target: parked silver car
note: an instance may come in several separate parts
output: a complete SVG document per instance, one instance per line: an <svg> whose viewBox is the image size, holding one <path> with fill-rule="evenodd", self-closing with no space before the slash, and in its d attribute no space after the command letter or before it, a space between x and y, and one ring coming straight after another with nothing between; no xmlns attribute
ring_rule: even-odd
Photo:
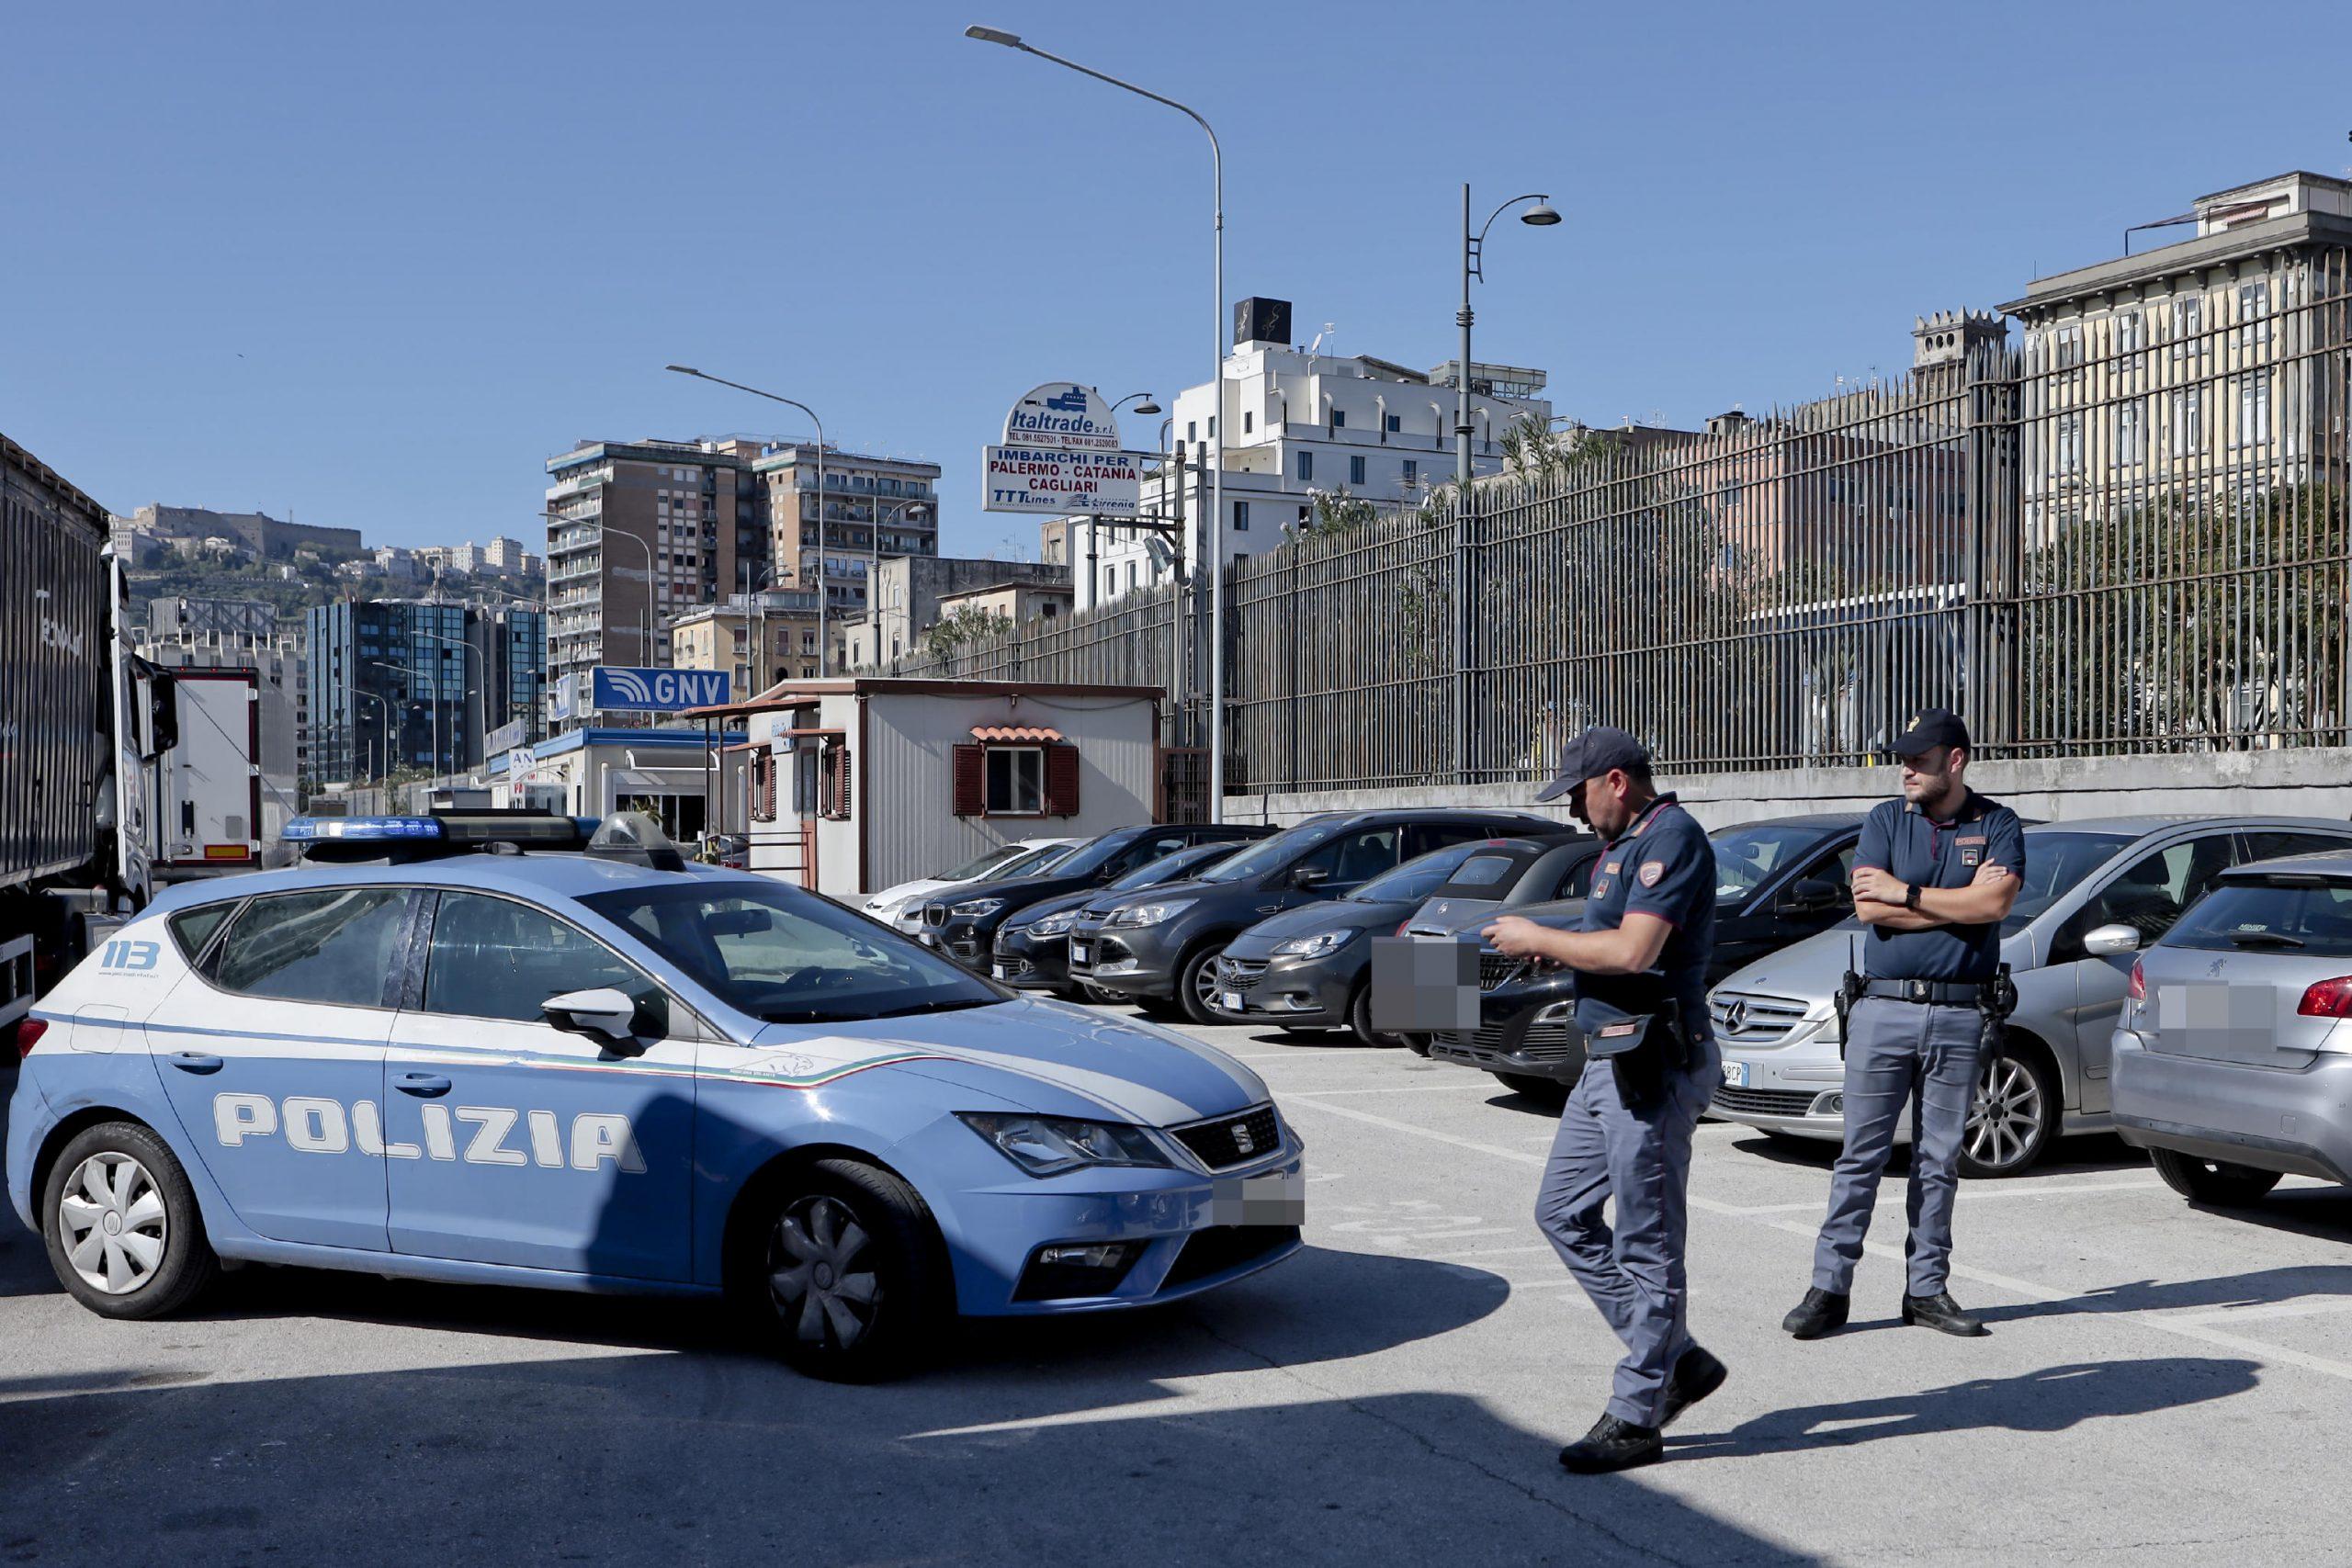
<svg viewBox="0 0 2352 1568"><path fill-rule="evenodd" d="M2110 1043L2136 951L2160 937L2227 867L2272 857L2352 847L2352 823L2281 818L2132 817L2029 826L2024 887L2003 928L2002 957L2011 969L2019 999L2007 1028L2007 1049L1984 1064L1962 1151L1962 1170L1971 1176L2009 1176L2032 1167L2056 1135L2110 1127ZM1778 1134L1832 1140L1842 1139L1843 1052L1832 999L1868 937L1850 918L1843 925L1749 964L1711 991L1711 1010L1724 1058L1725 1081L1712 1105L1713 1115Z"/></svg>
<svg viewBox="0 0 2352 1568"><path fill-rule="evenodd" d="M2270 861L2233 869L2132 966L2121 1020L2113 1035L2113 1114L2123 1139L2146 1149L2164 1180L2187 1198L2218 1203L2252 1201L2290 1172L2352 1185L2352 853L2339 852Z"/></svg>

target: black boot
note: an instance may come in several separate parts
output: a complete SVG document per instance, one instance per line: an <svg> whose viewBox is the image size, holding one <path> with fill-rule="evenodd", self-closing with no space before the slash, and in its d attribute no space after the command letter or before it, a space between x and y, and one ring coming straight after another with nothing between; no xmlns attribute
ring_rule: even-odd
<svg viewBox="0 0 2352 1568"><path fill-rule="evenodd" d="M1720 1388L1727 1376L1727 1370L1720 1359L1694 1343L1678 1360L1668 1381L1660 1425L1661 1430L1671 1424L1687 1409Z"/></svg>
<svg viewBox="0 0 2352 1568"><path fill-rule="evenodd" d="M1979 1318L1962 1308L1946 1290L1930 1296L1905 1295L1900 1315L1905 1324L1929 1327L1955 1337L1984 1337L1989 1332Z"/></svg>
<svg viewBox="0 0 2352 1568"><path fill-rule="evenodd" d="M1803 1302L1783 1319L1782 1328L1798 1340L1815 1339L1845 1325L1849 1318L1850 1298L1849 1294L1810 1288Z"/></svg>
<svg viewBox="0 0 2352 1568"><path fill-rule="evenodd" d="M1560 1450L1558 1462L1573 1473L1604 1473L1637 1467L1658 1460L1664 1450L1659 1429L1637 1426L1605 1414L1583 1438Z"/></svg>

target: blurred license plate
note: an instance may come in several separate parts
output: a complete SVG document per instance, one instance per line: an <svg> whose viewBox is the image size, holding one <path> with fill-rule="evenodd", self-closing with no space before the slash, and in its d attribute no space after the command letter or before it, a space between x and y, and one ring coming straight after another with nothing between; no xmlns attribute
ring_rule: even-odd
<svg viewBox="0 0 2352 1568"><path fill-rule="evenodd" d="M925 930L918 933L918 939L923 945L934 947L938 946L938 938L933 933Z"/></svg>
<svg viewBox="0 0 2352 1568"><path fill-rule="evenodd" d="M1091 943L1073 940L1070 945L1069 961L1074 965L1083 965L1091 963Z"/></svg>
<svg viewBox="0 0 2352 1568"><path fill-rule="evenodd" d="M1723 1064L1724 1080L1725 1087L1736 1088L1746 1088L1749 1086L1750 1067L1746 1062L1727 1061Z"/></svg>
<svg viewBox="0 0 2352 1568"><path fill-rule="evenodd" d="M1295 1171L1237 1179L1219 1179L1215 1182L1211 1208L1212 1224L1303 1225L1305 1215L1305 1185L1302 1173Z"/></svg>
<svg viewBox="0 0 2352 1568"><path fill-rule="evenodd" d="M1000 963L993 965L993 974L995 978L1001 980L1010 979L1010 968L1008 964Z"/></svg>
<svg viewBox="0 0 2352 1568"><path fill-rule="evenodd" d="M1228 990L1219 994L1219 1006L1225 1010L1232 1012L1239 1012L1243 1010L1243 1000L1240 992Z"/></svg>

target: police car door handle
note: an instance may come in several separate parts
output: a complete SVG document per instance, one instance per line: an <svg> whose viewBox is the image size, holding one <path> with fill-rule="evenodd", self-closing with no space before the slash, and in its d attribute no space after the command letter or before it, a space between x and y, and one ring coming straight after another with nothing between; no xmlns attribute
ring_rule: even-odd
<svg viewBox="0 0 2352 1568"><path fill-rule="evenodd" d="M209 1074L219 1071L223 1066L223 1059L217 1055L190 1052L180 1052L166 1058L172 1065L185 1071L196 1074Z"/></svg>
<svg viewBox="0 0 2352 1568"><path fill-rule="evenodd" d="M404 1073L396 1079L394 1086L402 1092L424 1098L435 1097L447 1093L452 1087L450 1079L444 1076L417 1073Z"/></svg>

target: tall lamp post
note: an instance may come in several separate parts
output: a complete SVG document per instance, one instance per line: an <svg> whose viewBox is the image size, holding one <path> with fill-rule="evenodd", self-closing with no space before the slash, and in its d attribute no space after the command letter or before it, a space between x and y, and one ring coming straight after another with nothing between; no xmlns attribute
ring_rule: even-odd
<svg viewBox="0 0 2352 1568"><path fill-rule="evenodd" d="M649 664L654 656L650 620L656 592L651 544L626 531L616 533L603 523L599 513L598 541L600 552L605 541L616 538L637 545L646 559L646 578L643 602L638 632L639 659ZM543 510L537 514L550 523L576 522L581 519L565 517L553 512Z"/></svg>
<svg viewBox="0 0 2352 1568"><path fill-rule="evenodd" d="M469 642L439 634L419 632L412 634L426 639L455 646L460 649L460 677L461 690L482 693L486 698L486 666L481 662L481 651ZM481 686L475 688L465 688L465 666L463 654L467 652L474 653L477 660L477 673L481 679ZM470 724L471 716L467 702L460 700L461 723ZM458 771L454 729L452 739L452 771ZM438 672L436 668L435 679L437 694Z"/></svg>
<svg viewBox="0 0 2352 1568"><path fill-rule="evenodd" d="M432 773L437 777L441 770L441 733L439 687L437 681L411 667L384 660L368 660L379 667L390 669L421 681L432 680L431 706L433 738Z"/></svg>
<svg viewBox="0 0 2352 1568"><path fill-rule="evenodd" d="M673 364L665 366L664 370L718 384L795 408L809 418L817 432L817 570L819 595L819 669L822 675L828 657L828 629L830 586L827 578L827 520L825 516L825 455L827 444L821 421L812 409L799 400L707 374L695 368ZM799 519L793 519L797 529Z"/></svg>
<svg viewBox="0 0 2352 1568"><path fill-rule="evenodd" d="M1212 522L1208 530L1209 551L1204 576L1208 583L1211 640L1209 814L1212 822L1222 822L1224 784L1223 615L1222 570L1226 520L1222 499L1222 440L1224 435L1226 333L1221 148L1214 130L1203 116L1190 107L1126 81L1034 47L1009 31L978 25L966 28L966 37L1025 52L1177 110L1196 123L1208 137L1212 153L1214 202L1213 411L1209 429Z"/></svg>
<svg viewBox="0 0 2352 1568"><path fill-rule="evenodd" d="M391 724L390 705L382 696L354 685L351 689L353 696L375 702L380 710L383 739L382 748L378 757L379 767L377 775L379 779L389 776L391 747ZM355 720L354 730L355 748L357 740L357 725Z"/></svg>
<svg viewBox="0 0 2352 1568"><path fill-rule="evenodd" d="M1470 759L1470 662L1474 611L1470 591L1476 528L1472 449L1473 420L1471 382L1473 312L1471 285L1474 278L1483 280L1483 251L1487 232L1503 212L1524 202L1535 204L1521 214L1522 223L1544 228L1560 223L1561 216L1543 194L1521 195L1502 203L1473 234L1470 185L1463 186L1463 248L1462 302L1457 313L1460 338L1455 425L1457 501L1456 504L1453 648L1455 674L1453 724L1453 756L1456 783L1466 783Z"/></svg>
<svg viewBox="0 0 2352 1568"><path fill-rule="evenodd" d="M888 517L909 516L919 518L929 510L928 503L920 498L899 502L886 512L878 496L875 502L871 560L865 592L867 620L875 634L875 666L878 671L882 662L882 627L878 574L882 558L880 545L881 530Z"/></svg>

